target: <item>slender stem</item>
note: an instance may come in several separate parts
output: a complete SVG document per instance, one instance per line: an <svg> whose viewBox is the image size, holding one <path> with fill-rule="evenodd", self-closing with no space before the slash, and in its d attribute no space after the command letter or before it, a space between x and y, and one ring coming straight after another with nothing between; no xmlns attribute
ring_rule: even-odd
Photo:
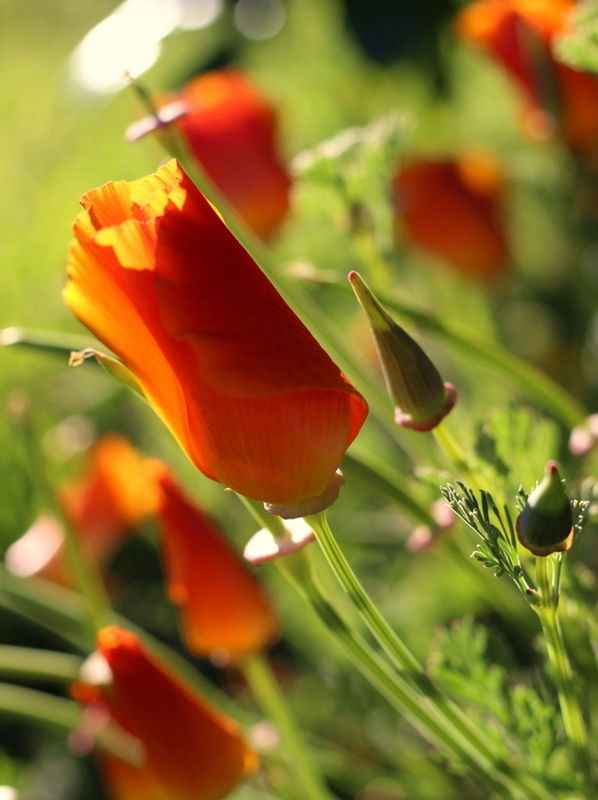
<svg viewBox="0 0 598 800"><path fill-rule="evenodd" d="M15 578L0 565L0 605L17 613L56 633L84 653L88 651L88 644L80 634L85 615L84 604L80 595L73 591L34 577L25 579ZM115 623L134 632L157 657L167 664L183 683L189 684L226 713L247 725L255 723L255 717L230 697L219 690L180 655L126 618L114 615Z"/></svg>
<svg viewBox="0 0 598 800"><path fill-rule="evenodd" d="M30 679L55 680L68 682L77 679L82 662L80 657L72 654L10 645L0 645L0 675Z"/></svg>
<svg viewBox="0 0 598 800"><path fill-rule="evenodd" d="M267 529L276 537L282 535L285 531L284 523L281 517L268 513L265 509L262 503L248 498L240 494L236 494L238 498L258 524Z"/></svg>
<svg viewBox="0 0 598 800"><path fill-rule="evenodd" d="M0 346L17 345L22 347L54 353L63 357L66 362L72 351L81 351L94 345L94 339L66 333L60 333L17 326L13 326L0 330Z"/></svg>
<svg viewBox="0 0 598 800"><path fill-rule="evenodd" d="M0 715L7 715L20 717L36 722L42 722L71 730L75 728L80 720L82 712L80 707L72 701L51 695L37 690L6 683L0 683Z"/></svg>
<svg viewBox="0 0 598 800"><path fill-rule="evenodd" d="M258 702L275 724L281 734L283 751L286 755L289 769L297 788L296 795L304 800L330 800L333 796L329 791L323 778L317 771L285 698L265 658L260 655L254 655L243 662L241 669Z"/></svg>
<svg viewBox="0 0 598 800"><path fill-rule="evenodd" d="M281 559L276 562L280 572L286 577L302 597L309 603L326 628L349 657L350 661L382 696L412 723L423 736L436 744L445 755L457 758L469 766L480 782L504 797L521 797L527 800L548 800L549 794L532 778L513 774L511 767L504 763L498 764L484 757L470 740L447 722L429 700L421 695L401 674L393 671L387 661L367 643L361 634L345 621L340 610L330 603L315 573L307 551L303 551L291 558Z"/></svg>
<svg viewBox="0 0 598 800"><path fill-rule="evenodd" d="M38 690L6 683L0 683L0 717L5 716L17 717L37 724L42 723L61 728L69 732L76 730L84 717L84 711L78 704L65 698L55 696ZM98 741L105 750L132 764L138 763L140 753L138 741L116 724L108 723L104 729L98 733Z"/></svg>
<svg viewBox="0 0 598 800"><path fill-rule="evenodd" d="M417 660L379 611L359 581L338 545L326 518L325 512L305 518L313 528L322 551L332 571L355 608L365 622L369 630L398 670L400 676L419 692L421 698L432 705L444 724L450 726L454 735L463 736L472 746L472 758L476 758L480 764L490 764L497 773L504 769L504 764L497 763L497 759L483 732L434 684ZM513 774L510 779L522 789L528 781L525 776ZM527 786L528 797L548 797L536 786L532 794Z"/></svg>
<svg viewBox="0 0 598 800"><path fill-rule="evenodd" d="M555 557L560 560L560 555L543 557L536 557L536 573L540 602L535 608L540 620L546 644L548 660L553 670L565 732L572 746L577 764L584 777L587 800L593 800L596 796L596 786L594 769L587 729L575 687L574 676L567 652L558 615L558 596L555 583L557 564Z"/></svg>
<svg viewBox="0 0 598 800"><path fill-rule="evenodd" d="M466 455L463 450L448 429L445 423L442 422L433 429L432 433L438 445L444 452L449 460L452 461L459 474L465 478L472 488L481 489L481 487L477 476L468 463Z"/></svg>

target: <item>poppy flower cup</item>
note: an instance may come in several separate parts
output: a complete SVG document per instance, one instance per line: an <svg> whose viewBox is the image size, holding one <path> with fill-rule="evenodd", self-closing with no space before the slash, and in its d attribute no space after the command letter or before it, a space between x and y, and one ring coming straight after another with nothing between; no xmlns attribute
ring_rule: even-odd
<svg viewBox="0 0 598 800"><path fill-rule="evenodd" d="M225 796L241 781L258 768L258 757L245 743L237 723L217 710L195 691L186 686L145 648L132 632L114 626L100 629L98 636L98 650L84 665L81 678L72 687L72 694L87 710L89 718L103 716L114 723L137 744L135 764L103 752L99 753L100 767L115 800L216 800Z"/></svg>
<svg viewBox="0 0 598 800"><path fill-rule="evenodd" d="M128 141L135 141L166 126L171 126L179 131L192 156L246 224L262 239L269 239L288 214L291 178L278 151L277 112L257 87L240 69L227 68L207 72L195 77L176 92L170 94L160 106L160 122L151 116L135 122L126 131Z"/></svg>
<svg viewBox="0 0 598 800"><path fill-rule="evenodd" d="M471 154L452 159L413 160L400 166L393 178L393 199L398 227L415 246L449 264L460 273L482 281L491 281L504 275L508 268L509 253L500 211L503 190L501 174L493 161L481 154Z"/></svg>
<svg viewBox="0 0 598 800"><path fill-rule="evenodd" d="M250 498L285 507L308 502L297 517L326 507L317 500L335 481L335 471L367 416L367 404L304 326L222 221L220 217L174 160L149 176L133 182L111 182L83 196L83 210L77 217L70 251L65 301L77 317L124 362L134 374L148 400L199 470L205 475Z"/></svg>

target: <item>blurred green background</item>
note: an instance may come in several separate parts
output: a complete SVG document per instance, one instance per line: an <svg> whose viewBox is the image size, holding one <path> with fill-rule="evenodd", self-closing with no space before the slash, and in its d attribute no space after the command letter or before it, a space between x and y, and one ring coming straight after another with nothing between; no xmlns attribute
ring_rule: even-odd
<svg viewBox="0 0 598 800"><path fill-rule="evenodd" d="M395 164L416 155L446 155L477 147L492 151L503 169L508 188L504 216L513 254L510 277L498 285L475 283L400 242L390 255L385 293L454 321L532 361L592 407L598 391L595 319L597 239L594 219L582 211L594 185L557 142L540 145L526 140L517 128L517 97L495 65L456 40L451 21L460 3L303 0L259 4L283 20L278 33L258 41L239 31L237 4L226 2L215 20L202 29L175 31L164 39L160 57L141 79L154 92L174 89L196 72L233 63L246 69L279 110L281 150L288 159L351 126L364 126L390 114L396 114L394 142L372 155L357 149L352 163L338 161L343 179L360 191L388 246L390 182ZM116 8L113 2L78 3L71 0L0 0L0 65L4 80L0 103L0 185L1 328L16 325L88 336L64 308L60 297L71 226L81 193L110 179L133 179L153 171L166 155L150 137L134 146L124 141L124 130L142 112L131 88L103 94L87 91L73 80L71 55L85 34ZM240 547L252 531L252 523L223 490L194 471L148 409L89 364L73 370L59 356L8 346L0 351L0 488L0 545L3 549L29 526L43 503L17 409L24 406L54 484L75 471L85 444L101 431L120 430L146 453L163 457L222 522ZM317 623L271 569L261 571L280 609L283 634L272 655L301 721L312 733L339 797L375 800L479 797L474 788L458 776L448 775L423 741L363 684L331 645ZM463 529L419 554L404 546L417 522L355 477L332 513L349 555L388 614L421 658L439 637L438 628L470 613L485 621L494 659L510 669L524 671L534 664L536 624L511 591L465 560L473 546ZM364 267L337 184L309 171L294 187L292 214L271 247L280 275L289 280L299 261L342 283L349 268ZM23 800L102 798L92 763L69 756L62 733L0 718L0 783L20 785ZM173 609L163 600L160 570L150 526L122 549L114 565L121 611L180 650ZM522 398L512 383L425 331L421 337L463 396L450 425L463 443L472 443L492 409ZM351 350L363 349L367 369L369 341L347 290L316 284L308 290ZM430 444L405 431L404 444L425 474L410 484L424 505L436 499L437 472L442 466ZM0 609L0 637L6 643L63 648L61 640L9 611ZM411 482L414 464L370 422L362 441ZM237 677L200 664L210 677L246 702ZM565 456L566 426L554 423L554 456ZM271 797L259 783L233 794L235 798ZM541 470L541 453L528 457Z"/></svg>

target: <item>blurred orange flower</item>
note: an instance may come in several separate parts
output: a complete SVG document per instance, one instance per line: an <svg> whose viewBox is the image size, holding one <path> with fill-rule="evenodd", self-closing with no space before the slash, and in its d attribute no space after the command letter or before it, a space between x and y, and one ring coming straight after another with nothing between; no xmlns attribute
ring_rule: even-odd
<svg viewBox="0 0 598 800"><path fill-rule="evenodd" d="M162 118L171 121L181 132L189 149L213 182L247 224L261 237L268 238L281 223L289 208L290 177L278 153L276 112L254 84L239 70L228 68L205 73L193 79L177 93L170 96L160 111ZM127 133L128 139L135 139L157 127L154 120L143 120L132 125Z"/></svg>
<svg viewBox="0 0 598 800"><path fill-rule="evenodd" d="M148 400L198 468L209 477L249 497L270 503L293 504L323 495L334 480L335 471L367 415L367 405L287 305L174 159L154 174L133 182L112 182L83 196L84 211L75 220L65 293L66 304L134 373Z"/></svg>
<svg viewBox="0 0 598 800"><path fill-rule="evenodd" d="M527 106L523 121L525 131L538 138L544 138L558 129L573 149L588 157L595 155L598 148L598 80L592 75L575 70L556 60L553 54L552 45L556 36L566 33L571 23L571 14L576 6L575 0L478 0L462 10L457 19L457 31L464 38L486 49L518 85L524 96Z"/></svg>
<svg viewBox="0 0 598 800"><path fill-rule="evenodd" d="M503 274L507 267L508 253L505 235L500 217L500 202L502 194L502 179L495 163L484 155L474 154L457 159L417 160L403 165L396 173L393 182L393 196L398 223L413 244L447 262L464 274L481 279L491 279Z"/></svg>
<svg viewBox="0 0 598 800"><path fill-rule="evenodd" d="M163 561L171 600L181 607L181 614L183 638L189 650L199 655L209 655L223 660L243 658L262 649L276 633L276 621L272 607L261 585L234 551L214 522L186 497L169 476L165 475L161 482L163 497L158 516L163 555Z"/></svg>
<svg viewBox="0 0 598 800"><path fill-rule="evenodd" d="M111 433L100 438L92 448L86 466L82 473L62 485L58 493L59 501L80 540L83 553L94 563L101 567L105 565L125 536L143 520L157 511L160 496L157 480L157 461L143 457L122 437ZM65 536L60 521L46 513L40 516L23 536L11 545L6 554L6 565L14 572L23 576L36 575L66 585L71 585L64 541Z"/></svg>
<svg viewBox="0 0 598 800"><path fill-rule="evenodd" d="M141 764L135 766L112 755L101 755L100 763L115 800L217 800L232 790L238 782L257 768L257 757L243 742L237 724L211 706L197 693L181 683L168 669L143 648L136 636L130 632L114 626L99 630L97 650L107 664L110 681L96 686L84 675L72 688L74 697L89 708L107 711L110 719L141 744Z"/></svg>

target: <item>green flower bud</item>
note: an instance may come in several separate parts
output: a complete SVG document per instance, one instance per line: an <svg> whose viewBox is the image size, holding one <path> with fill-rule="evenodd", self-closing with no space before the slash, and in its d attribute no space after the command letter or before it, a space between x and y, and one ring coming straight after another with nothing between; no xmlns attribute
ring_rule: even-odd
<svg viewBox="0 0 598 800"><path fill-rule="evenodd" d="M452 384L444 382L433 363L419 346L388 314L356 271L351 271L348 277L359 302L367 315L375 340L387 389L395 405L395 421L403 427L423 432L432 430L454 406L457 396L455 388Z"/></svg>
<svg viewBox="0 0 598 800"><path fill-rule="evenodd" d="M564 552L570 549L573 543L574 530L571 503L565 492L556 462L550 460L546 465L544 478L528 497L526 504L517 519L516 526L518 537L522 545L537 556L547 556L554 552Z"/></svg>

